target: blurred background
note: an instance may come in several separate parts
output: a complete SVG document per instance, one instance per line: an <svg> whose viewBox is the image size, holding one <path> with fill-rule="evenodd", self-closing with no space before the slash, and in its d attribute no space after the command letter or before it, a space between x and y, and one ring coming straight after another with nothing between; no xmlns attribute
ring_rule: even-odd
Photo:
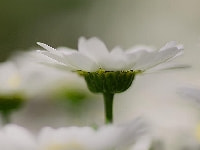
<svg viewBox="0 0 200 150"><path fill-rule="evenodd" d="M200 0L124 0L56 0L20 0L16 1L4 0L0 0L0 61L2 62L15 52L21 50L25 51L37 47L36 42L40 41L51 45L52 47L65 46L73 48L77 48L77 41L80 36L90 37L96 36L105 42L109 49L119 44L124 49L137 45L147 45L159 48L169 41L174 40L184 45L185 49L184 55L178 58L175 62L192 65L191 68L184 70L177 70L167 71L160 73L149 74L136 77L132 87L126 92L116 95L114 107L116 123L126 122L139 115L146 116L154 125L157 134L161 137L165 137L167 143L175 143L174 139L181 136L183 142L185 135L190 136L195 138L196 130L200 120L200 106L194 104L186 98L181 97L177 93L177 89L184 86L195 86L200 87L200 63L199 59L200 53ZM101 94L94 98L99 101L92 100L89 105L90 109L83 109L87 106L83 105L78 115L71 109L73 113L58 105L48 102L32 102L25 108L13 116L14 122L28 127L34 130L38 130L42 126L50 125L56 127L66 125L80 125L103 124L103 102ZM46 118L46 121L39 118ZM44 106L48 106L44 111ZM32 120L36 120L34 124Z"/></svg>

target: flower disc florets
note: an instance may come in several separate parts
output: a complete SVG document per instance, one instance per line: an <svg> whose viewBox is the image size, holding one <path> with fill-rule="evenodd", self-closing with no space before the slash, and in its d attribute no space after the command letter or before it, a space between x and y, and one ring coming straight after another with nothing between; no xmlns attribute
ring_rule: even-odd
<svg viewBox="0 0 200 150"><path fill-rule="evenodd" d="M100 69L98 71L94 72L78 71L79 74L84 77L88 87L90 91L97 93L118 93L123 92L129 88L131 86L132 82L133 81L136 74L136 72L129 70L131 71L107 71Z"/></svg>

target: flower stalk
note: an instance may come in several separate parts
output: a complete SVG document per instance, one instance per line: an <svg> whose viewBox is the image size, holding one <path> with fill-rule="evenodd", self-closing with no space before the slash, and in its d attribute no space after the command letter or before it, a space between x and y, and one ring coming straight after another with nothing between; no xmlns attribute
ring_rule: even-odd
<svg viewBox="0 0 200 150"><path fill-rule="evenodd" d="M113 102L114 94L110 93L103 93L104 101L104 105L105 109L104 107L105 115L105 124L109 124L113 122Z"/></svg>

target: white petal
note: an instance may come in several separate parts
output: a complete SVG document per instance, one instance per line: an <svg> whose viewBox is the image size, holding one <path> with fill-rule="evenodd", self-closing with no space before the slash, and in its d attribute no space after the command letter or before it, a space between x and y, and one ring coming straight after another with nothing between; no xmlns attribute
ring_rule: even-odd
<svg viewBox="0 0 200 150"><path fill-rule="evenodd" d="M121 47L118 46L116 47L111 50L110 54L119 55L124 54L125 53Z"/></svg>
<svg viewBox="0 0 200 150"><path fill-rule="evenodd" d="M57 63L43 62L39 62L39 63L47 66L56 68L62 70L75 71L79 69L79 68L69 65L66 65Z"/></svg>
<svg viewBox="0 0 200 150"><path fill-rule="evenodd" d="M141 60L143 57L146 61L146 57L145 59L146 56L151 54L151 53L145 50L141 50L139 51L135 51L126 53L127 61L128 59L131 69L132 69L140 63L141 65Z"/></svg>
<svg viewBox="0 0 200 150"><path fill-rule="evenodd" d="M167 61L171 59L176 57L177 56L182 53L182 50L181 50L176 47L174 47L164 50L158 52L150 53L142 57L138 61L134 69L139 70L146 70Z"/></svg>
<svg viewBox="0 0 200 150"><path fill-rule="evenodd" d="M113 60L109 61L108 60L104 61L104 63L101 63L101 67L107 71L119 71L119 70L123 71L130 70L132 67L127 66L127 61L123 60L125 61L121 60L120 61L118 60Z"/></svg>
<svg viewBox="0 0 200 150"><path fill-rule="evenodd" d="M44 51L38 50L36 51L43 55L45 55L45 56L54 60L58 62L59 62L61 57L47 51Z"/></svg>
<svg viewBox="0 0 200 150"><path fill-rule="evenodd" d="M36 62L43 64L44 64L48 66L57 67L60 69L70 70L74 70L73 71L78 69L77 67L73 66L69 63L67 59L64 58L64 56L60 57L51 53L47 51L37 51L48 58L50 59L48 60L43 61L42 59L41 59Z"/></svg>
<svg viewBox="0 0 200 150"><path fill-rule="evenodd" d="M70 55L65 55L64 57L68 62L71 65L77 68L79 68L79 70L90 71L95 71L99 69L99 65L98 67L97 64L92 60L86 56L80 53L74 53Z"/></svg>
<svg viewBox="0 0 200 150"><path fill-rule="evenodd" d="M51 53L47 51L37 51L44 55L52 59L57 62L65 64L65 62L62 57L59 56Z"/></svg>
<svg viewBox="0 0 200 150"><path fill-rule="evenodd" d="M60 55L60 53L57 53L56 49L55 49L51 47L46 44L39 42L37 42L37 44L45 49L55 55Z"/></svg>
<svg viewBox="0 0 200 150"><path fill-rule="evenodd" d="M126 56L125 54L125 56L121 55L110 55L110 57L103 58L101 62L100 63L101 68L102 68L108 71L114 71L125 70L129 70L132 68L132 64L131 66L130 68L130 64L131 64L133 63L131 62L130 62Z"/></svg>
<svg viewBox="0 0 200 150"><path fill-rule="evenodd" d="M130 70L132 67L134 63L133 63L132 59L133 58L129 59L129 55L128 55L119 47L115 47L110 53L103 58L102 59L100 63L99 61L100 66L104 69L109 71L126 70Z"/></svg>
<svg viewBox="0 0 200 150"><path fill-rule="evenodd" d="M97 62L101 61L102 58L109 54L109 53L105 45L102 41L97 38L94 37L87 40L86 39L82 37L81 39L80 37L78 44L78 48L79 52L89 57L94 60L97 60Z"/></svg>
<svg viewBox="0 0 200 150"><path fill-rule="evenodd" d="M144 58L142 57L146 57L146 55L148 55L152 53L155 53L155 49L151 47L143 46L137 46L135 47L130 49L126 51L127 59L130 61L128 62L132 62L132 69L134 65L140 61L139 59Z"/></svg>
<svg viewBox="0 0 200 150"><path fill-rule="evenodd" d="M176 47L177 43L176 41L171 41L169 42L164 46L159 50L162 51L163 51L173 47Z"/></svg>
<svg viewBox="0 0 200 150"><path fill-rule="evenodd" d="M155 51L155 48L151 46L139 45L137 46L133 46L135 47L129 48L130 49L126 50L126 53L133 53L143 51L147 52L151 52Z"/></svg>

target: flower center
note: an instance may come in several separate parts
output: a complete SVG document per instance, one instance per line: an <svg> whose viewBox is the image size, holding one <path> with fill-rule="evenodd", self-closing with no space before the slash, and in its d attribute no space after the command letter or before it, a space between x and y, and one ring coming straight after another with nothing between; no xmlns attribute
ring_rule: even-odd
<svg viewBox="0 0 200 150"><path fill-rule="evenodd" d="M131 85L137 72L133 71L107 71L100 69L98 71L94 72L92 72L78 71L79 74L84 77L88 87L90 90L91 91L95 93L118 93L123 92L128 89Z"/></svg>
<svg viewBox="0 0 200 150"><path fill-rule="evenodd" d="M11 76L8 80L7 82L9 86L9 87L14 88L20 87L19 86L21 82L20 76L18 74L15 74L11 75Z"/></svg>

